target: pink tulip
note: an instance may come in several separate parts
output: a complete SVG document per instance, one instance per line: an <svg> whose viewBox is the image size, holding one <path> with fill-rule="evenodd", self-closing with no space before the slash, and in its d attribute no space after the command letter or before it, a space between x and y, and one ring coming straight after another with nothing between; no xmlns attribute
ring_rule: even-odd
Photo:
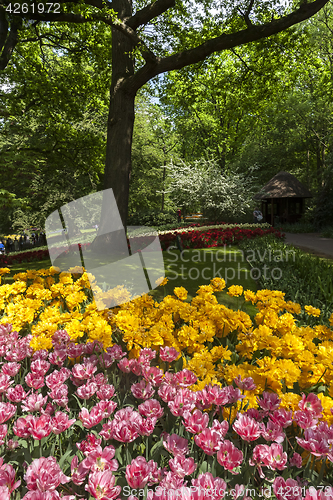
<svg viewBox="0 0 333 500"><path fill-rule="evenodd" d="M6 422L8 420L13 417L17 410L16 406L11 404L12 403L6 403L0 402L0 424L2 424Z"/></svg>
<svg viewBox="0 0 333 500"><path fill-rule="evenodd" d="M297 481L293 479L289 478L285 480L280 476L275 478L273 485L273 490L275 495L278 500L302 500L303 496L302 495L302 490Z"/></svg>
<svg viewBox="0 0 333 500"><path fill-rule="evenodd" d="M165 348L161 347L159 353L160 359L165 362L169 362L169 363L175 360L179 357L180 353L173 347L170 347L166 346Z"/></svg>
<svg viewBox="0 0 333 500"><path fill-rule="evenodd" d="M122 358L117 364L118 368L124 373L129 373L131 372L130 363L128 359L126 358Z"/></svg>
<svg viewBox="0 0 333 500"><path fill-rule="evenodd" d="M75 418L70 420L69 421L68 416L65 412L58 411L52 419L52 432L57 435L63 432L69 428L76 420Z"/></svg>
<svg viewBox="0 0 333 500"><path fill-rule="evenodd" d="M55 386L49 394L48 392L48 397L55 403L59 406L63 407L67 409L68 401L68 386L64 384L56 386Z"/></svg>
<svg viewBox="0 0 333 500"><path fill-rule="evenodd" d="M62 370L56 370L47 376L46 376L45 380L47 387L52 390L61 386L62 386L69 377L71 373L71 371L64 367L60 369Z"/></svg>
<svg viewBox="0 0 333 500"><path fill-rule="evenodd" d="M108 380L104 373L98 373L92 377L91 380L92 381L96 383L98 387L99 388L104 385L108 385ZM113 387L111 384L110 387Z"/></svg>
<svg viewBox="0 0 333 500"><path fill-rule="evenodd" d="M115 390L114 386L109 384L103 384L102 386L101 384L96 393L96 395L97 397L102 400L108 400L112 398L114 396Z"/></svg>
<svg viewBox="0 0 333 500"><path fill-rule="evenodd" d="M316 427L318 423L318 419L316 418L314 414L309 411L305 411L299 410L301 411L296 411L294 414L294 420L297 424L297 425L303 429L308 429L312 428L312 429Z"/></svg>
<svg viewBox="0 0 333 500"><path fill-rule="evenodd" d="M69 477L65 476L57 463L55 458L51 456L47 458L43 457L35 460L28 466L27 471L24 477L29 490L38 490L44 492L55 490L60 484L64 484L70 481Z"/></svg>
<svg viewBox="0 0 333 500"><path fill-rule="evenodd" d="M277 394L265 391L262 396L263 396L262 399L258 398L257 397L257 401L260 407L264 410L268 412L270 412L278 409L281 402L281 400L277 395Z"/></svg>
<svg viewBox="0 0 333 500"><path fill-rule="evenodd" d="M274 443L273 442L269 448L269 453L267 457L268 464L267 464L270 469L273 470L282 470L286 468L287 466L287 453L283 452L283 448L281 444Z"/></svg>
<svg viewBox="0 0 333 500"><path fill-rule="evenodd" d="M24 390L22 386L23 385L18 384L14 387L9 387L6 394L7 399L12 402L20 402L26 398L27 394Z"/></svg>
<svg viewBox="0 0 333 500"><path fill-rule="evenodd" d="M332 442L333 436L331 426L329 429L326 422L321 422L317 428L309 428L304 431L304 437L302 438L296 437L297 443L305 449L309 451L315 456L319 457L323 457L327 456L331 461L332 455L330 451L330 446L329 442Z"/></svg>
<svg viewBox="0 0 333 500"><path fill-rule="evenodd" d="M97 367L92 363L88 362L84 364L76 364L72 369L72 376L78 379L84 380L89 379L91 378L93 374L97 371Z"/></svg>
<svg viewBox="0 0 333 500"><path fill-rule="evenodd" d="M0 486L0 496L1 500L10 500L10 495L11 497L9 490L6 486Z"/></svg>
<svg viewBox="0 0 333 500"><path fill-rule="evenodd" d="M191 386L197 382L197 377L192 371L185 369L181 371L176 373L173 378L173 382L183 388Z"/></svg>
<svg viewBox="0 0 333 500"><path fill-rule="evenodd" d="M52 336L52 342L53 346L62 345L67 344L70 340L70 338L66 330L57 330Z"/></svg>
<svg viewBox="0 0 333 500"><path fill-rule="evenodd" d="M200 433L207 427L209 420L209 416L207 413L203 414L200 410L196 409L192 413L187 410L184 411L182 416L184 420L186 430L194 434Z"/></svg>
<svg viewBox="0 0 333 500"><path fill-rule="evenodd" d="M167 403L170 401L174 401L173 400L177 392L177 389L174 387L170 385L165 385L163 384L158 390L158 394L159 396L162 400L163 401Z"/></svg>
<svg viewBox="0 0 333 500"><path fill-rule="evenodd" d="M178 455L171 459L169 460L169 464L171 471L178 475L180 478L184 478L186 475L190 475L196 470L197 466L197 465L192 457L188 458L184 458L182 455Z"/></svg>
<svg viewBox="0 0 333 500"><path fill-rule="evenodd" d="M75 359L80 357L84 354L86 350L86 346L83 344L76 344L72 342L69 342L67 345L67 354L69 358L73 358Z"/></svg>
<svg viewBox="0 0 333 500"><path fill-rule="evenodd" d="M225 497L227 486L226 482L220 478L214 478L211 473L207 472L199 475L197 479L192 479L192 484L196 489L193 494L193 500L199 500L203 499L208 500L208 499L215 500L219 500Z"/></svg>
<svg viewBox="0 0 333 500"><path fill-rule="evenodd" d="M52 430L52 420L50 416L46 414L44 414L39 417L32 417L29 423L28 430L35 440L40 440L45 437L51 434Z"/></svg>
<svg viewBox="0 0 333 500"><path fill-rule="evenodd" d="M98 388L97 384L93 382L88 381L87 383L79 387L76 392L79 397L86 400L91 398L96 392Z"/></svg>
<svg viewBox="0 0 333 500"><path fill-rule="evenodd" d="M85 461L85 465L89 467L93 473L102 470L107 470L116 471L118 468L118 464L117 460L113 459L115 452L115 448L112 446L107 446L103 450L101 446L97 446L96 448L89 453Z"/></svg>
<svg viewBox="0 0 333 500"><path fill-rule="evenodd" d="M91 428L99 424L103 419L107 417L107 415L97 407L93 407L90 413L89 412L85 407L82 408L79 414L79 418L83 424L85 428Z"/></svg>
<svg viewBox="0 0 333 500"><path fill-rule="evenodd" d="M28 386L36 390L40 389L41 388L45 385L44 378L43 376L40 376L31 372L29 372L25 377L25 381Z"/></svg>
<svg viewBox="0 0 333 500"><path fill-rule="evenodd" d="M78 462L78 457L74 456L71 463L71 479L74 484L79 485L83 484L86 478L86 477L90 471L90 467L88 466L87 459L84 459L79 465Z"/></svg>
<svg viewBox="0 0 333 500"><path fill-rule="evenodd" d="M324 490L322 489L316 490L312 485L310 488L306 490L306 495L303 500L333 500L333 489L331 486L327 487L326 486ZM287 500L289 500L288 497Z"/></svg>
<svg viewBox="0 0 333 500"><path fill-rule="evenodd" d="M3 459L1 459L0 474L0 487L7 487L10 493L12 493L19 485L20 487L21 482L20 480L16 481L15 478L15 471L13 467L9 464L3 464ZM2 497L0 497L1 499L2 500Z"/></svg>
<svg viewBox="0 0 333 500"><path fill-rule="evenodd" d="M0 425L0 445L2 445L4 444L6 435L7 435L8 429L6 424L2 424L4 425Z"/></svg>
<svg viewBox="0 0 333 500"><path fill-rule="evenodd" d="M218 420L214 419L212 425L211 429L217 433L222 441L228 431L229 427L228 421L224 420L225 421L221 422Z"/></svg>
<svg viewBox="0 0 333 500"><path fill-rule="evenodd" d="M14 382L9 375L2 373L0 373L0 394L6 392L8 389L13 383Z"/></svg>
<svg viewBox="0 0 333 500"><path fill-rule="evenodd" d="M206 428L199 434L194 436L195 442L206 454L211 456L215 454L219 450L221 442L221 438L219 432L217 432L211 428Z"/></svg>
<svg viewBox="0 0 333 500"><path fill-rule="evenodd" d="M262 410L259 410L255 408L251 408L244 413L244 414L252 418L258 422L262 422L263 420L266 416L266 412ZM276 410L279 411L281 410ZM292 415L292 412L291 413ZM271 418L271 415L270 416Z"/></svg>
<svg viewBox="0 0 333 500"><path fill-rule="evenodd" d="M43 407L46 403L48 398L48 396L43 397L42 394L32 393L34 394L29 395L22 404L22 411L27 412L41 412L41 411Z"/></svg>
<svg viewBox="0 0 333 500"><path fill-rule="evenodd" d="M305 411L309 411L314 417L319 418L323 415L322 414L323 408L320 400L317 395L313 393L309 393L307 397L303 392L302 394L302 399L299 403L298 405L301 410Z"/></svg>
<svg viewBox="0 0 333 500"><path fill-rule="evenodd" d="M290 457L289 462L290 466L295 466L298 468L302 468L302 456L299 454L295 452L291 458Z"/></svg>
<svg viewBox="0 0 333 500"><path fill-rule="evenodd" d="M102 439L98 438L93 434L89 434L86 438L87 439L80 442L81 443L76 443L77 448L85 455L87 456L93 451L101 445Z"/></svg>
<svg viewBox="0 0 333 500"><path fill-rule="evenodd" d="M125 476L127 482L131 488L144 488L147 484L150 478L151 470L151 464L146 462L145 458L141 456L136 457L138 458L132 460L131 464L126 466L126 472Z"/></svg>
<svg viewBox="0 0 333 500"><path fill-rule="evenodd" d="M138 431L141 436L148 436L152 434L155 428L155 425L157 420L155 417L151 418L147 417L149 418L144 419L143 418L139 424L138 422Z"/></svg>
<svg viewBox="0 0 333 500"><path fill-rule="evenodd" d="M35 418L31 415L26 416L28 417L19 417L15 422L13 426L13 431L15 435L22 438L26 438L30 436L30 423L33 418Z"/></svg>
<svg viewBox="0 0 333 500"><path fill-rule="evenodd" d="M147 417L154 417L158 419L159 418L163 415L164 411L160 404L157 400L153 399L149 399L142 403L138 406L138 410L141 415Z"/></svg>
<svg viewBox="0 0 333 500"><path fill-rule="evenodd" d="M255 386L254 381L251 377L244 378L242 381L240 374L238 377L234 378L234 381L237 386L238 387L242 390L252 391L253 390L256 388L256 384Z"/></svg>
<svg viewBox="0 0 333 500"><path fill-rule="evenodd" d="M100 400L95 406L96 410L98 410L104 414L104 418L107 418L113 413L117 406L117 403L113 401L104 400Z"/></svg>
<svg viewBox="0 0 333 500"><path fill-rule="evenodd" d="M267 441L274 441L280 444L284 441L285 437L285 433L283 431L281 426L269 420L265 428L264 424L262 424L262 430L261 434L263 438Z"/></svg>
<svg viewBox="0 0 333 500"><path fill-rule="evenodd" d="M100 500L111 500L115 498L120 494L121 490L121 486L115 486L115 476L112 475L112 471L108 470L103 471L94 472L89 475L88 483L85 487L86 491L94 498Z"/></svg>
<svg viewBox="0 0 333 500"><path fill-rule="evenodd" d="M1 370L3 374L9 375L10 377L14 377L19 371L21 367L21 364L19 363L14 362L10 362L8 363L4 363Z"/></svg>
<svg viewBox="0 0 333 500"><path fill-rule="evenodd" d="M10 438L7 442L7 449L11 451L12 451L19 447L19 445L18 441L15 441L11 439Z"/></svg>
<svg viewBox="0 0 333 500"><path fill-rule="evenodd" d="M188 443L187 439L181 437L175 434L170 435L164 432L163 437L163 445L167 450L168 451L175 456L180 455L184 455L188 454Z"/></svg>
<svg viewBox="0 0 333 500"><path fill-rule="evenodd" d="M140 352L139 359L138 357L139 362L144 364L147 363L149 364L150 362L151 361L156 358L156 351L150 348L142 348Z"/></svg>
<svg viewBox="0 0 333 500"><path fill-rule="evenodd" d="M45 360L39 359L36 360L31 362L30 369L32 373L39 377L44 377L50 367L50 363Z"/></svg>
<svg viewBox="0 0 333 500"><path fill-rule="evenodd" d="M126 356L126 353L122 351L122 347L116 344L115 344L111 347L108 347L106 350L108 354L114 358L115 360L119 360L123 357Z"/></svg>
<svg viewBox="0 0 333 500"><path fill-rule="evenodd" d="M151 398L154 394L155 392L150 382L146 382L143 378L140 382L132 385L131 387L131 391L134 396L138 399L142 399L146 400Z"/></svg>
<svg viewBox="0 0 333 500"><path fill-rule="evenodd" d="M49 359L48 357L50 363L58 366L62 366L65 361L67 357L67 350L66 350L62 348L57 348L49 355Z"/></svg>
<svg viewBox="0 0 333 500"><path fill-rule="evenodd" d="M32 361L39 360L47 360L48 356L49 355L48 350L44 349L40 349L40 350L34 352L31 358Z"/></svg>
<svg viewBox="0 0 333 500"><path fill-rule="evenodd" d="M143 364L140 363L138 359L130 359L129 362L130 371L134 374L141 377L142 373Z"/></svg>
<svg viewBox="0 0 333 500"><path fill-rule="evenodd" d="M221 443L220 448L217 453L217 459L220 465L222 465L225 469L230 471L235 474L234 469L242 464L243 460L243 455L242 451L237 448L230 441L226 440Z"/></svg>
<svg viewBox="0 0 333 500"><path fill-rule="evenodd" d="M163 371L160 369L156 367L143 367L142 371L144 377L146 381L150 382L153 386L157 387L161 385L163 377Z"/></svg>
<svg viewBox="0 0 333 500"><path fill-rule="evenodd" d="M120 421L114 420L111 425L112 425L110 434L112 438L118 441L126 443L134 441L139 435L138 424L134 422L124 421ZM101 436L105 437L102 430L100 433Z"/></svg>
<svg viewBox="0 0 333 500"><path fill-rule="evenodd" d="M273 422L279 424L282 428L286 428L292 425L292 411L287 411L283 408L279 408L281 409L276 410L272 413L271 413L269 417L272 421Z"/></svg>
<svg viewBox="0 0 333 500"><path fill-rule="evenodd" d="M233 428L240 437L244 440L248 442L256 440L261 435L262 425L258 423L253 419L247 415L238 413L237 418L233 425Z"/></svg>
<svg viewBox="0 0 333 500"><path fill-rule="evenodd" d="M168 402L168 406L171 412L175 416L182 416L185 411L191 411L195 408L196 404L196 397L194 393L188 389L178 389L175 396L172 400Z"/></svg>

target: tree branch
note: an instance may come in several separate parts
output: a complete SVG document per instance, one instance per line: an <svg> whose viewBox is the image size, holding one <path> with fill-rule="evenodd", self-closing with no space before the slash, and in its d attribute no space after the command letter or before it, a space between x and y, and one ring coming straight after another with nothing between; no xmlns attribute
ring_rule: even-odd
<svg viewBox="0 0 333 500"><path fill-rule="evenodd" d="M255 0L250 0L249 6L248 7L246 11L243 16L246 23L248 27L252 26L252 23L250 19L249 20L249 16L253 7L254 1Z"/></svg>
<svg viewBox="0 0 333 500"><path fill-rule="evenodd" d="M38 21L78 23L78 24L90 22L91 20L100 21L116 29L128 37L136 47L138 47L141 52L143 57L147 63L156 64L159 60L156 56L146 45L134 30L129 26L123 22L117 19L115 20L108 16L106 17L99 14L91 14L87 17L80 14L66 13L45 13L41 14L37 13L27 13L24 17Z"/></svg>
<svg viewBox="0 0 333 500"><path fill-rule="evenodd" d="M151 20L165 12L169 9L175 6L175 0L157 0L150 4L134 14L133 16L126 20L126 24L135 30L142 25L146 25Z"/></svg>
<svg viewBox="0 0 333 500"><path fill-rule="evenodd" d="M208 40L202 44L192 49L185 50L164 58L160 58L154 67L148 64L138 70L136 74L128 78L125 84L131 92L135 92L148 81L159 74L184 67L202 61L207 57L214 53L229 49L273 35L285 30L292 26L313 16L330 1L328 0L315 0L314 2L303 4L297 10L292 13L262 25L252 25L246 29L235 33L223 34L219 36Z"/></svg>
<svg viewBox="0 0 333 500"><path fill-rule="evenodd" d="M3 6L0 6L0 50L2 49L5 43L7 37L8 31L8 22L6 18L6 14L5 10Z"/></svg>
<svg viewBox="0 0 333 500"><path fill-rule="evenodd" d="M0 71L4 70L8 64L12 53L15 47L18 42L18 32L22 25L22 19L18 18L12 22L10 32L6 38L0 58Z"/></svg>

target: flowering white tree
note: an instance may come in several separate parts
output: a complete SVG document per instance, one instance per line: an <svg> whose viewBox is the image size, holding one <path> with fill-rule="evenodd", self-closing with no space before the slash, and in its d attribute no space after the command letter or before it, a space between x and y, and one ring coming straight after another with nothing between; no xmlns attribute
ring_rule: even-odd
<svg viewBox="0 0 333 500"><path fill-rule="evenodd" d="M232 173L226 174L222 173L216 161L202 159L193 163L192 165L181 162L177 165L172 164L168 167L169 171L169 183L168 192L176 204L182 207L187 211L192 210L202 210L205 215L212 220L217 220L234 221L244 216L250 209L253 204L253 196L256 191L255 178L251 175L247 175L240 173Z"/></svg>

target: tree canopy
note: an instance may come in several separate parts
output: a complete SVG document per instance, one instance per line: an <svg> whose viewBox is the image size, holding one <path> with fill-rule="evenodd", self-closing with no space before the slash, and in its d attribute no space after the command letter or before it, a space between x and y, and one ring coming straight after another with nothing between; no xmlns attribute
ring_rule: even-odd
<svg viewBox="0 0 333 500"><path fill-rule="evenodd" d="M207 58L216 53L233 50L246 44L268 38L316 15L330 0L301 1L255 0L222 1L218 3L206 0L199 2L172 0L158 0L151 2L124 0L88 0L69 2L65 0L52 4L44 2L12 3L8 0L0 0L0 69L4 70L3 84L10 72L24 72L26 64L35 64L37 76L47 64L47 57L66 57L72 65L71 75L75 74L75 65L87 68L78 82L75 92L78 100L83 86L89 85L89 68L93 67L98 99L103 94L106 81L110 86L108 109L104 177L104 188L113 188L122 219L126 226L131 165L131 151L135 113L134 102L137 92L149 81L160 74L198 64L206 64ZM57 90L61 85L65 94L69 87L59 73L45 83L45 94L52 104L57 101ZM59 115L64 114L71 127L75 117L75 100L69 95L59 102ZM231 104L230 111L220 124L224 134L228 123L233 120L237 123L239 116L233 114ZM29 106L36 110L39 101L34 102L33 89L29 88ZM225 142L220 147L226 156ZM73 109L67 106L67 101L73 102ZM7 108L2 108L3 115L9 112ZM87 104L86 110L90 113L91 107ZM67 119L67 112L73 118ZM105 93L101 99L105 103Z"/></svg>

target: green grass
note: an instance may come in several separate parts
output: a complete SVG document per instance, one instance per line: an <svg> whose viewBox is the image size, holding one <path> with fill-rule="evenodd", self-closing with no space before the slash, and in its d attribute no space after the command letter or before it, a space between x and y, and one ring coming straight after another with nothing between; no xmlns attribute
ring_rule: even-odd
<svg viewBox="0 0 333 500"><path fill-rule="evenodd" d="M236 247L222 248L211 249L197 249L185 250L181 255L179 250L174 249L169 252L163 252L163 257L165 269L165 274L168 279L167 285L156 289L149 292L157 302L162 300L165 295L172 294L175 287L184 287L188 292L187 302L195 296L200 285L207 285L213 277L218 276L226 280L227 287L235 284L243 286L244 289L257 290L256 282L250 277L248 264L242 260L242 255ZM50 267L52 262L48 259L27 263L15 264L10 266L11 272L1 282L12 283L14 274L31 270L37 270ZM237 309L242 305L243 300L233 297L229 297L224 290L216 294L219 303L223 304L230 308ZM250 315L255 309L250 305L246 304L245 309ZM104 262L96 258L95 265L98 267L103 266Z"/></svg>

